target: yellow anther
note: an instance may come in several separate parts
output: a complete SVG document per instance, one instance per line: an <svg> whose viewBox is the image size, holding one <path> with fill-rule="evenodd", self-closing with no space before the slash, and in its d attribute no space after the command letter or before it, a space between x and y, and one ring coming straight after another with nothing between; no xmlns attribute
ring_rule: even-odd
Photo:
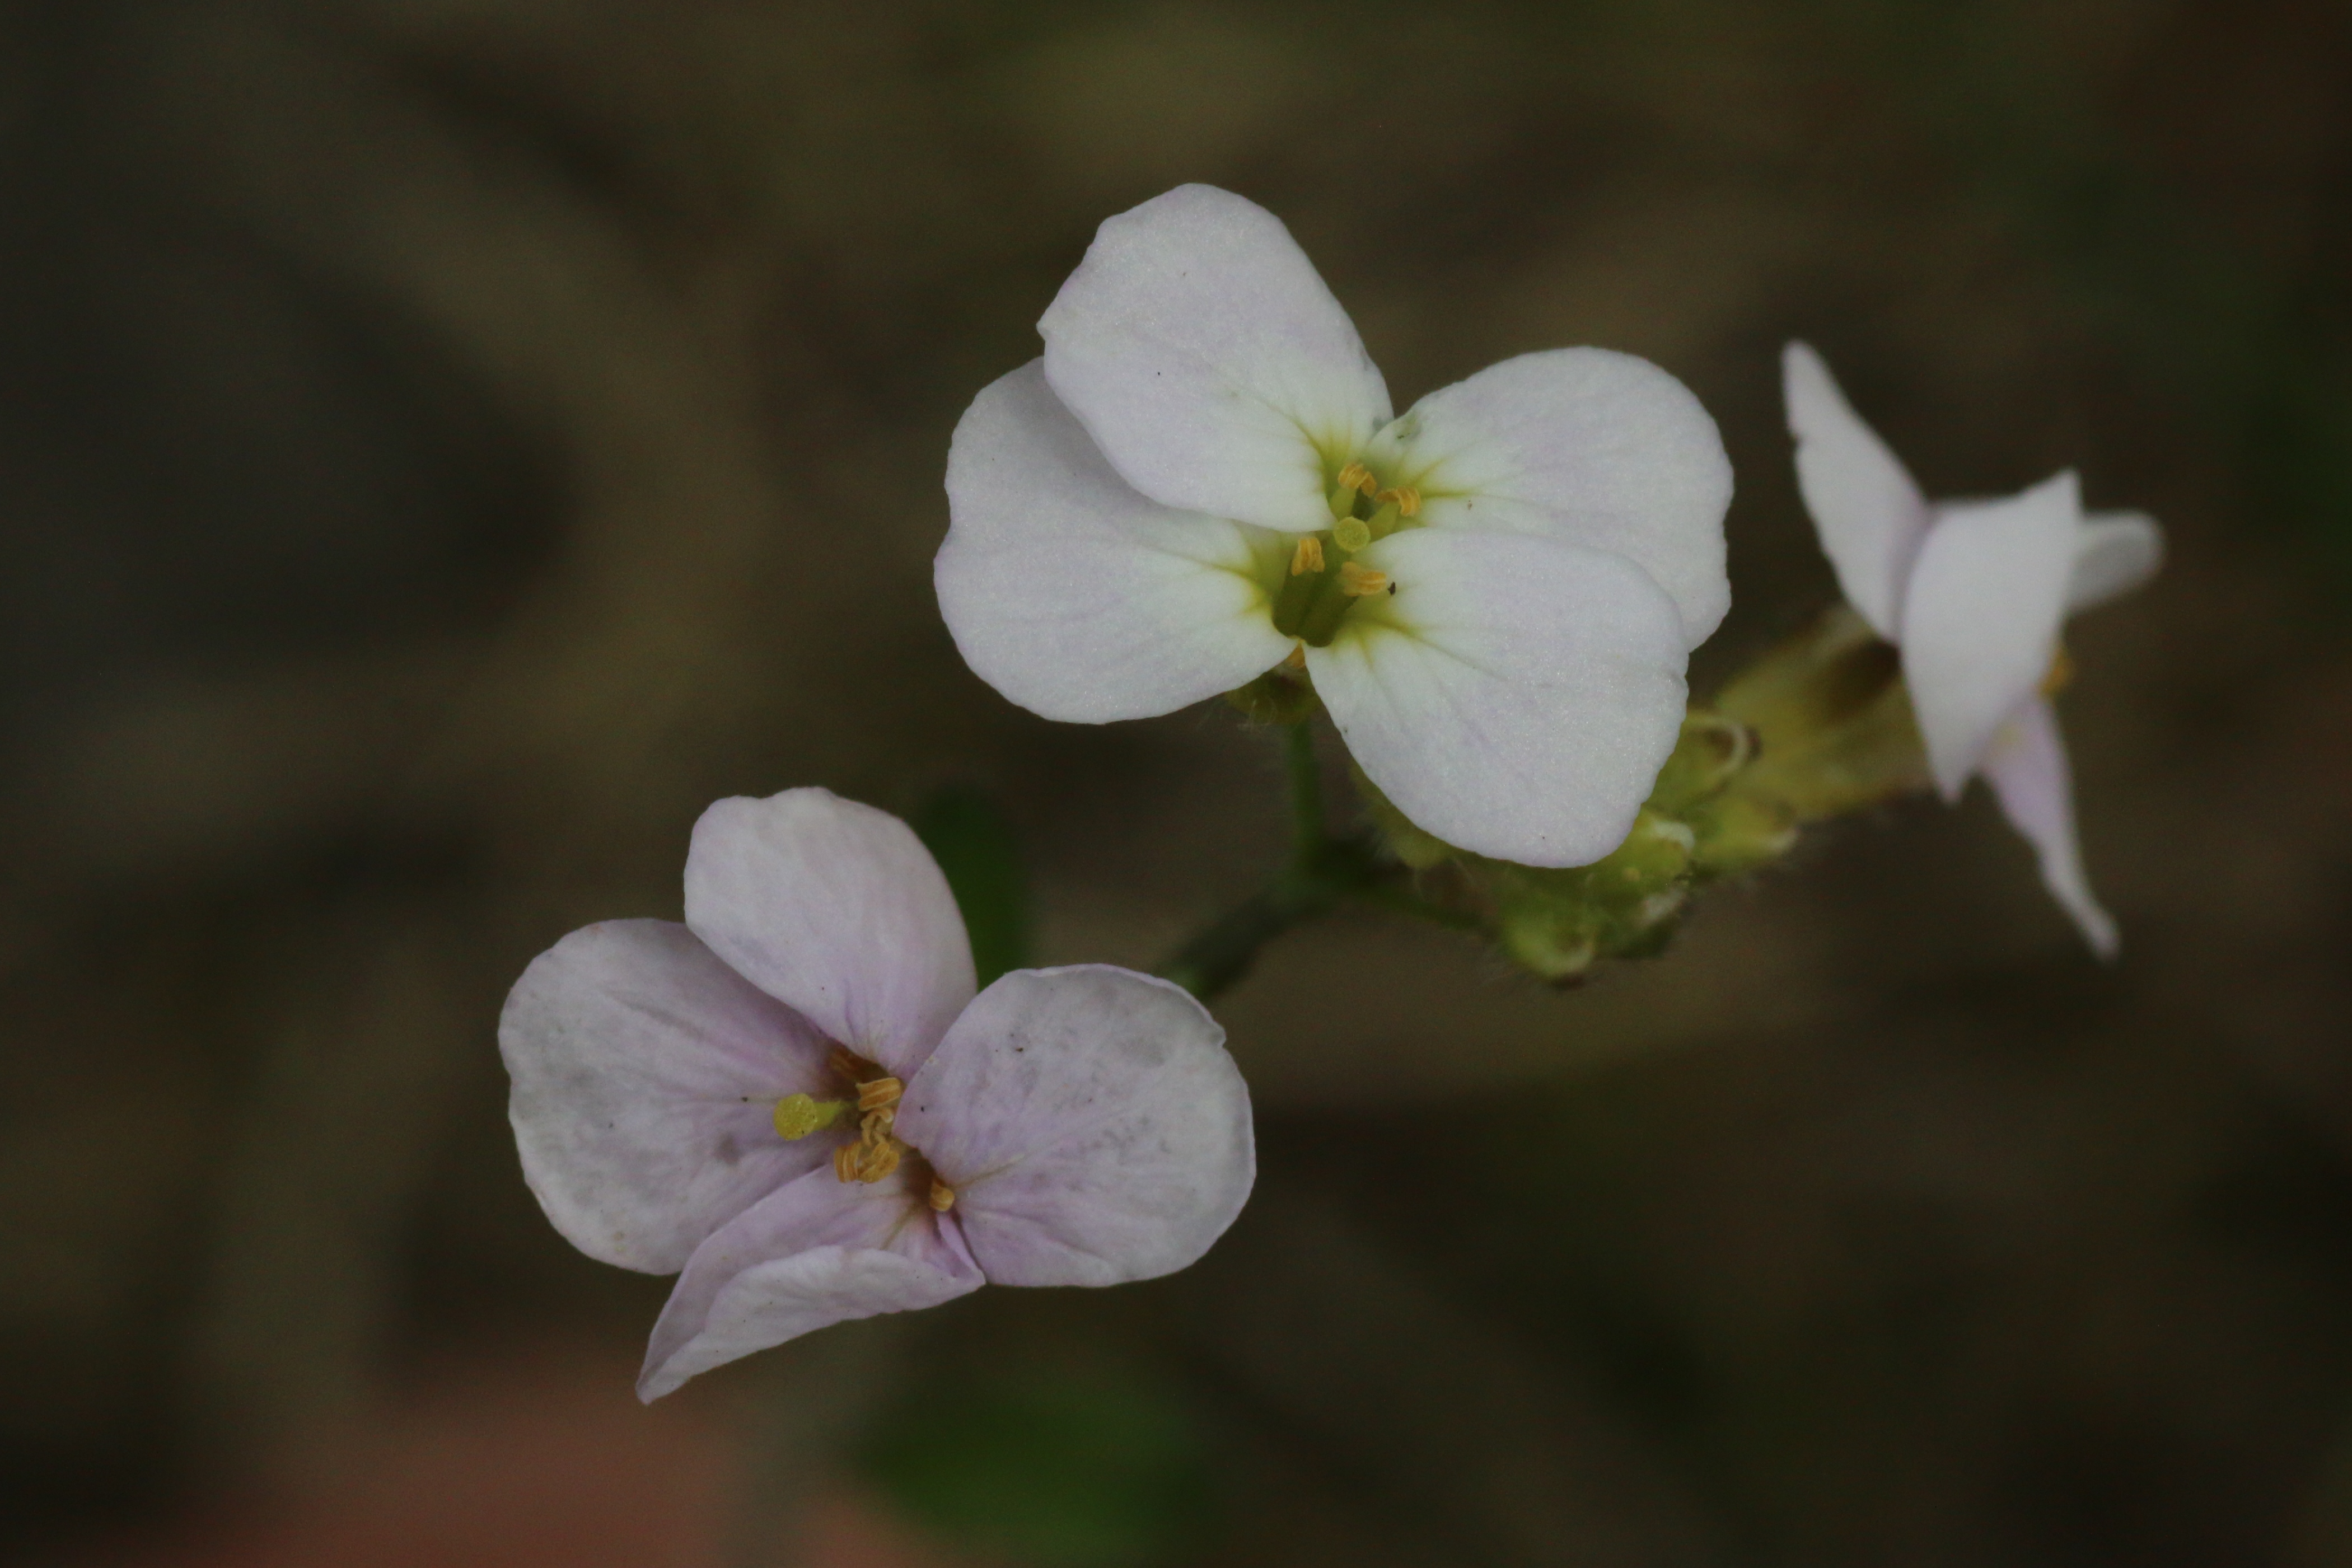
<svg viewBox="0 0 2352 1568"><path fill-rule="evenodd" d="M934 1211L944 1213L952 1207L956 1200L955 1189L934 1176L929 1188L929 1202Z"/></svg>
<svg viewBox="0 0 2352 1568"><path fill-rule="evenodd" d="M1341 488L1353 489L1364 494L1371 494L1377 487L1377 482L1363 463L1352 461L1340 471L1336 483Z"/></svg>
<svg viewBox="0 0 2352 1568"><path fill-rule="evenodd" d="M1288 574L1295 577L1323 570L1325 567L1325 558L1319 537L1309 534L1300 538L1295 549Z"/></svg>
<svg viewBox="0 0 2352 1568"><path fill-rule="evenodd" d="M2077 668L2063 645L2056 649L2051 664L2042 679L2039 687L2041 695L2046 698L2054 697L2073 681Z"/></svg>
<svg viewBox="0 0 2352 1568"><path fill-rule="evenodd" d="M862 1113L886 1110L898 1104L902 1095L903 1084L897 1077L886 1076L858 1083L857 1108Z"/></svg>
<svg viewBox="0 0 2352 1568"><path fill-rule="evenodd" d="M1372 541L1372 530L1366 521L1350 516L1336 521L1332 529L1334 541L1341 550L1352 552L1363 549Z"/></svg>
<svg viewBox="0 0 2352 1568"><path fill-rule="evenodd" d="M1352 597L1366 597L1387 591L1391 581L1385 573L1366 569L1353 560L1342 562L1339 573L1339 584L1344 594Z"/></svg>
<svg viewBox="0 0 2352 1568"><path fill-rule="evenodd" d="M1394 503L1402 516L1409 517L1417 516L1421 508L1422 499L1417 488L1410 486L1381 489L1374 497L1376 502L1381 504Z"/></svg>
<svg viewBox="0 0 2352 1568"><path fill-rule="evenodd" d="M833 1157L833 1165L837 1179L845 1185L857 1179L859 1145L845 1144L836 1149Z"/></svg>

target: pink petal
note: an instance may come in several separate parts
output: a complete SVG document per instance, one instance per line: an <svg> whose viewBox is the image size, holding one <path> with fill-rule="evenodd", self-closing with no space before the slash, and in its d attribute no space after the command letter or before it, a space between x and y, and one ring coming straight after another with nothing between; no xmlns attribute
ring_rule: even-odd
<svg viewBox="0 0 2352 1568"><path fill-rule="evenodd" d="M527 1180L559 1232L599 1260L651 1272L675 1272L706 1237L749 1205L824 1158L826 1151L780 1140L771 1120L775 1101L793 1092L829 1092L823 1065L828 1047L803 1019L730 970L683 925L631 919L576 930L533 961L511 990L499 1022L499 1044L512 1083L509 1112Z"/></svg>
<svg viewBox="0 0 2352 1568"><path fill-rule="evenodd" d="M2080 854L2072 798L2070 764L2051 704L2037 694L2020 706L1998 733L1981 768L2010 821L2035 849L2045 885L2100 957L2113 959L2120 947L2115 922L2091 893Z"/></svg>
<svg viewBox="0 0 2352 1568"><path fill-rule="evenodd" d="M1295 532L1328 528L1326 453L1351 454L1391 417L1389 393L1348 317L1278 218L1241 196L1202 184L1180 186L1103 223L1093 244L1040 321L1047 380L1127 484L1167 507Z"/></svg>
<svg viewBox="0 0 2352 1568"><path fill-rule="evenodd" d="M1244 684L1285 658L1294 643L1273 628L1252 541L1260 532L1242 524L1162 507L1126 485L1047 385L1038 361L984 388L957 424L946 477L951 524L933 569L940 609L959 649L976 674L1013 701L1053 720L1090 723L1160 715Z"/></svg>
<svg viewBox="0 0 2352 1568"><path fill-rule="evenodd" d="M2142 512L2119 511L2085 513L2077 537L2068 593L2068 614L2074 614L2135 591L2150 580L2161 564L2164 553L2163 533L2155 520Z"/></svg>
<svg viewBox="0 0 2352 1568"><path fill-rule="evenodd" d="M1783 351L1783 381L1789 426L1797 442L1796 461L1801 494L1847 599L1885 639L1897 638L1906 581L1931 515L1915 482L1885 444L1850 406L1822 358L1805 343L1790 342Z"/></svg>
<svg viewBox="0 0 2352 1568"><path fill-rule="evenodd" d="M1448 528L1405 529L1374 543L1360 559L1390 576L1395 591L1362 600L1329 646L1307 651L1311 679L1356 760L1388 799L1419 827L1450 843L1496 858L1543 867L1587 864L1621 844L1676 740L1686 706L1685 629L1674 601L1649 574L1623 556L1553 538Z"/></svg>
<svg viewBox="0 0 2352 1568"><path fill-rule="evenodd" d="M1935 779L1947 799L1955 799L1991 743L1995 730L2045 676L2053 661L2073 567L2080 513L2075 477L2071 471L2004 500L1943 506L1917 557L1903 612L1901 642L1904 671Z"/></svg>
<svg viewBox="0 0 2352 1568"><path fill-rule="evenodd" d="M984 1281L951 1225L942 1225L927 1204L928 1181L915 1165L877 1184L842 1183L827 1165L776 1191L708 1239L690 1259L654 1330L638 1385L639 1396L649 1403L710 1368L839 1322L939 1304L978 1288Z"/></svg>
<svg viewBox="0 0 2352 1568"><path fill-rule="evenodd" d="M1376 455L1394 454L1404 473L1420 473L1425 524L1538 535L1622 556L1646 572L1676 602L1685 647L1695 647L1713 632L1730 606L1723 518L1732 494L1732 472L1714 422L1690 391L1666 371L1632 355L1590 347L1528 353L1500 362L1423 398L1372 444Z"/></svg>
<svg viewBox="0 0 2352 1568"><path fill-rule="evenodd" d="M961 915L942 874L913 832L895 816L808 787L759 800L739 797L715 802L696 823L685 876L686 923L730 967L842 1043L905 1078L919 1066L974 991L974 970Z"/></svg>
<svg viewBox="0 0 2352 1568"><path fill-rule="evenodd" d="M1194 998L1171 983L1105 965L1009 973L975 999L908 1090L898 1129L958 1192L954 1212L973 1255L991 1281L1013 1285L1108 1284L1164 1275L1195 1261L1237 1216L1255 1178L1254 1144L1247 1088L1223 1046L1223 1031Z"/></svg>

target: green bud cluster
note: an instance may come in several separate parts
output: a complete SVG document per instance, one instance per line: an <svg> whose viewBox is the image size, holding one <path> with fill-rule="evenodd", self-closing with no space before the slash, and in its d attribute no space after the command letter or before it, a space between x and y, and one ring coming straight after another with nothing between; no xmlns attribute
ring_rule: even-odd
<svg viewBox="0 0 2352 1568"><path fill-rule="evenodd" d="M1804 824L1860 809L1926 786L1926 762L1895 651L1849 611L1839 610L1766 655L1723 689L1714 708L1694 707L1628 837L1610 856L1585 867L1531 868L1459 851L1411 824L1359 771L1355 780L1384 846L1441 904L1469 915L1512 962L1552 984L1573 984L1601 958L1648 956L1663 950L1678 927L1694 889L1712 881L1755 871L1788 852Z"/></svg>

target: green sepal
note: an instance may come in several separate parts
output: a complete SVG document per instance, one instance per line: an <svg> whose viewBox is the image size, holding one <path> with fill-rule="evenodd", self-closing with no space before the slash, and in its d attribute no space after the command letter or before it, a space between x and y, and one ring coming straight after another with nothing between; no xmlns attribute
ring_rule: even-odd
<svg viewBox="0 0 2352 1568"><path fill-rule="evenodd" d="M1645 808L1621 847L1597 862L1579 868L1532 868L1476 857L1469 872L1486 889L1493 904L1495 939L1513 960L1548 982L1574 982L1601 956L1646 956L1663 950L1680 923L1693 866L1695 834L1684 823Z"/></svg>
<svg viewBox="0 0 2352 1568"><path fill-rule="evenodd" d="M1791 827L1850 812L1927 786L1927 758L1902 675L1899 653L1853 611L1842 606L1765 655L1719 693L1715 706L1726 717L1748 726L1758 737L1759 752L1737 780L1737 792L1780 810Z"/></svg>
<svg viewBox="0 0 2352 1568"><path fill-rule="evenodd" d="M1273 725L1294 725L1306 721L1320 709L1319 700L1305 670L1278 666L1242 686L1224 693L1224 699L1255 723Z"/></svg>

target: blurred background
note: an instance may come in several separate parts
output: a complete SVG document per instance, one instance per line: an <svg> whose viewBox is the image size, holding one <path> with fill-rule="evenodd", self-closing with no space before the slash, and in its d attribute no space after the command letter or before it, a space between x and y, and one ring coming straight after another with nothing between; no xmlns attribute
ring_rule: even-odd
<svg viewBox="0 0 2352 1568"><path fill-rule="evenodd" d="M2332 0L1696 0L804 5L730 0L14 0L0 11L0 1556L74 1568L329 1564L2336 1564L2352 1551L2352 12ZM1721 423L1740 481L1729 520L1736 608L1694 673L1700 693L1835 597L1795 497L1777 394L1780 344L1808 337L1933 495L1994 494L2077 465L2090 503L2158 515L2174 556L2151 591L2077 624L2066 704L2091 872L2126 933L2118 966L2090 959L1986 800L1914 802L1816 833L1789 867L1708 895L1673 952L1555 994L1445 935L1354 915L1285 939L1219 1008L1259 1101L1263 1181L1243 1221L1190 1273L1117 1292L985 1291L939 1312L837 1327L639 1408L629 1385L665 1286L572 1253L519 1180L492 1027L506 987L536 951L593 919L676 915L688 827L710 799L814 782L910 814L954 789L1023 845L1040 959L1150 963L1255 882L1283 841L1275 747L1217 706L1101 730L1051 727L1007 706L960 666L929 596L948 434L975 389L1036 352L1034 322L1103 217L1194 178L1240 190L1286 219L1359 324L1401 403L1516 351L1591 342L1648 355L1691 383Z"/></svg>

